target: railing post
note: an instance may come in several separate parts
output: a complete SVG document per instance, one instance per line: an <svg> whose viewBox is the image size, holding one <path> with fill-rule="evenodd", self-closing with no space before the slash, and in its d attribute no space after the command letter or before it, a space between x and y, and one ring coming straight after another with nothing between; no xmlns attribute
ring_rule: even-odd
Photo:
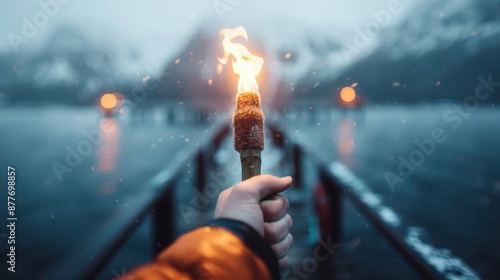
<svg viewBox="0 0 500 280"><path fill-rule="evenodd" d="M339 187L335 186L332 190L332 192L330 196L331 205L332 209L331 211L332 233L332 239L334 243L340 243L342 235L342 226L341 228L342 222L342 205L341 192Z"/></svg>
<svg viewBox="0 0 500 280"><path fill-rule="evenodd" d="M330 210L329 217L330 230L329 232L332 236L331 240L335 243L340 243L341 239L342 229L341 227L342 223L342 205L341 189L333 179L326 175L325 171L321 169L321 180L328 196Z"/></svg>
<svg viewBox="0 0 500 280"><path fill-rule="evenodd" d="M293 175L294 185L295 189L301 189L302 187L302 152L300 146L294 143L293 148L294 168L294 177Z"/></svg>
<svg viewBox="0 0 500 280"><path fill-rule="evenodd" d="M196 157L197 173L196 189L200 192L202 193L204 192L205 180L205 170L206 166L205 162L204 151L202 148L198 153Z"/></svg>
<svg viewBox="0 0 500 280"><path fill-rule="evenodd" d="M173 198L174 194L173 187L169 186L166 192L158 201L154 209L153 216L153 253L155 257L159 253L165 248L172 243L175 238L175 224L174 215Z"/></svg>

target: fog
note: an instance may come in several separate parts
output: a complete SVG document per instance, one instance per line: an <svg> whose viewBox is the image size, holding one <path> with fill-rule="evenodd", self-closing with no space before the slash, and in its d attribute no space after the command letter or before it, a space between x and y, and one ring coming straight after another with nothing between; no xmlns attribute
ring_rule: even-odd
<svg viewBox="0 0 500 280"><path fill-rule="evenodd" d="M410 55L421 55L434 49L449 45L468 38L468 46L471 52L478 51L482 42L490 43L500 40L500 30L497 1L476 1L470 0L438 1L428 0L422 1L410 0L392 1L386 0L366 1L362 0L344 1L221 1L96 1L45 0L41 1L10 1L2 5L0 53L16 52L22 56L27 56L46 46L45 42L63 26L70 26L82 32L88 40L108 47L116 52L114 59L122 70L130 76L146 66L161 66L179 51L201 26L215 28L242 25L246 27L251 37L258 38L260 43L270 52L293 45L296 52L300 53L300 63L286 73L296 78L302 77L310 66L320 59L330 68L338 72L347 66L369 55L382 46L389 48L396 59ZM356 37L359 30L370 30L374 32L364 44L356 46ZM36 29L28 38L23 33L26 23L25 19L32 23L37 22ZM317 47L326 49L320 54L314 52L305 37L311 37ZM27 41L15 42L12 33L25 37ZM381 11L389 11L389 18L381 14Z"/></svg>

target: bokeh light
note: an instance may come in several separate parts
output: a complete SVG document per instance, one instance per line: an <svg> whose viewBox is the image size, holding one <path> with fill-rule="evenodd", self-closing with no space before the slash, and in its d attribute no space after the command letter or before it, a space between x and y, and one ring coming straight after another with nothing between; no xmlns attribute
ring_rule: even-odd
<svg viewBox="0 0 500 280"><path fill-rule="evenodd" d="M340 93L341 100L347 103L348 103L352 102L355 98L356 97L356 93L354 89L351 87L343 87Z"/></svg>
<svg viewBox="0 0 500 280"><path fill-rule="evenodd" d="M117 99L115 95L111 93L106 93L108 94L104 94L101 98L101 106L106 109L110 109L114 108L117 104Z"/></svg>

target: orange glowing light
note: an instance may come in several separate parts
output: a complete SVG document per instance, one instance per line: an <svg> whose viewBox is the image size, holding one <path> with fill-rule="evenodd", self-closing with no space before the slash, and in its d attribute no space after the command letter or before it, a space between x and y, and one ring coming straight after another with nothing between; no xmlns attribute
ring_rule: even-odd
<svg viewBox="0 0 500 280"><path fill-rule="evenodd" d="M340 93L341 100L347 103L353 102L352 101L355 99L356 95L355 90L351 87L343 87Z"/></svg>
<svg viewBox="0 0 500 280"><path fill-rule="evenodd" d="M233 39L241 37L248 41L248 37L245 29L241 26L231 29L225 28L220 30L219 34L225 38L222 40L224 51L224 56L218 59L220 63L224 65L228 63L230 54L234 57L232 64L234 73L239 74L238 87L238 93L245 92L258 92L258 86L256 78L259 74L262 68L264 60L260 57L253 55L244 45L232 42ZM218 67L219 70L222 67Z"/></svg>
<svg viewBox="0 0 500 280"><path fill-rule="evenodd" d="M110 109L114 108L117 104L117 98L114 94L110 93L109 93L102 95L100 102L101 102L101 106L106 109Z"/></svg>

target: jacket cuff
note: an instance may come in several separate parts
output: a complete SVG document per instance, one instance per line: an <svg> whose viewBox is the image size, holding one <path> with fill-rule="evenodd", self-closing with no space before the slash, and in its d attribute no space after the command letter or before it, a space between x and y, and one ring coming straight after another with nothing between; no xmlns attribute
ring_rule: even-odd
<svg viewBox="0 0 500 280"><path fill-rule="evenodd" d="M279 280L281 278L280 275L279 265L277 257L275 253L270 246L259 234L255 229L245 223L236 220L228 219L217 219L209 222L205 226L218 227L222 227L226 229L240 238L245 244L249 248L259 257L262 259L267 266L271 275L273 279Z"/></svg>

